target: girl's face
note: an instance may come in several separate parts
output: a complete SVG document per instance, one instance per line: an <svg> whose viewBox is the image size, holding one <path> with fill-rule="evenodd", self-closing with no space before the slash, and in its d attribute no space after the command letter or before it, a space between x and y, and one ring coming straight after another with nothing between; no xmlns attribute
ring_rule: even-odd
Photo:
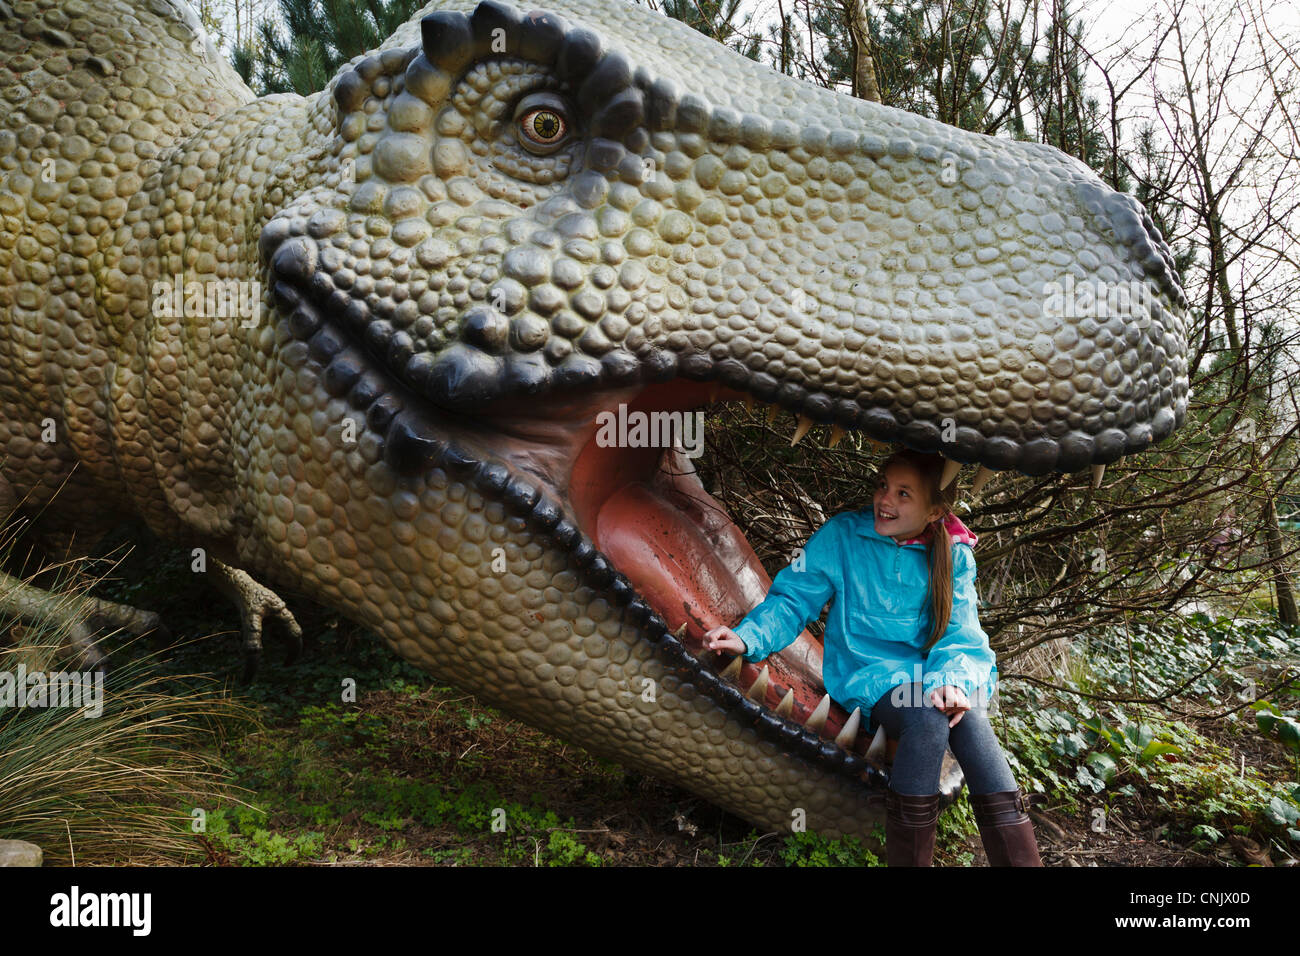
<svg viewBox="0 0 1300 956"><path fill-rule="evenodd" d="M882 475L873 496L873 508L875 529L879 534L891 536L899 543L919 536L926 526L941 515L942 508L927 506L927 494L918 471L912 465L902 462L895 462L888 467Z"/></svg>

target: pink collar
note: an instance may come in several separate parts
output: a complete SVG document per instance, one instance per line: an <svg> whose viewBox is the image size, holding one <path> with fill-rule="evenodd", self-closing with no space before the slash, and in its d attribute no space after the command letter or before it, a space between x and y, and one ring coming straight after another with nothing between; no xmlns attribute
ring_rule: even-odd
<svg viewBox="0 0 1300 956"><path fill-rule="evenodd" d="M978 536L963 524L961 520L953 513L949 513L945 520L944 525L953 541L967 544L973 547L978 540ZM930 531L928 526L919 537L906 540L902 544L920 543L924 544L928 542Z"/></svg>

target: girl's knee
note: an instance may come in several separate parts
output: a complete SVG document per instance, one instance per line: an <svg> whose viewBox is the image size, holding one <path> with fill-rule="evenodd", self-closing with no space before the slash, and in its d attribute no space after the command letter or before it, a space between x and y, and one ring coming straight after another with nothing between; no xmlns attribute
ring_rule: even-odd
<svg viewBox="0 0 1300 956"><path fill-rule="evenodd" d="M931 706L909 707L903 711L902 720L903 733L913 736L923 736L946 741L949 733L948 723L949 717L941 711Z"/></svg>

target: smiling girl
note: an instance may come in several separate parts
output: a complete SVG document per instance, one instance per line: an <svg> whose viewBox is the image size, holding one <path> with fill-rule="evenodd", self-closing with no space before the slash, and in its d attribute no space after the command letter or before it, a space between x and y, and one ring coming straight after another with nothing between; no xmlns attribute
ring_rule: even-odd
<svg viewBox="0 0 1300 956"><path fill-rule="evenodd" d="M880 469L871 507L837 514L807 541L802 558L778 573L766 598L733 629L721 626L706 634L705 647L742 654L755 663L789 645L833 597L825 634L822 681L834 701L870 714L869 736L880 726L898 745L886 797L886 858L889 866L930 866L938 815L940 772L945 749L950 746L966 777L976 821L991 866L1042 866L1024 800L988 720L986 708L997 686L996 660L978 619L973 546L978 539L954 513L956 482L940 490L944 457L905 449L888 456Z"/></svg>

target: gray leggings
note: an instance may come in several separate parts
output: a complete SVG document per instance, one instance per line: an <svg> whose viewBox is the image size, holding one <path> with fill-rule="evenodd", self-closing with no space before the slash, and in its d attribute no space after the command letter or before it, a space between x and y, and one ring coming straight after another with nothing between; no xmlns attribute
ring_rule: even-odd
<svg viewBox="0 0 1300 956"><path fill-rule="evenodd" d="M925 795L937 793L945 747L949 745L964 773L970 794L983 794L1016 790L1017 785L988 718L986 709L971 707L954 727L948 728L949 716L933 706L918 684L891 689L872 707L869 734L883 725L888 736L899 742L891 776L891 787L900 794ZM896 692L901 692L903 707L892 701ZM912 702L923 700L925 706L914 706Z"/></svg>

